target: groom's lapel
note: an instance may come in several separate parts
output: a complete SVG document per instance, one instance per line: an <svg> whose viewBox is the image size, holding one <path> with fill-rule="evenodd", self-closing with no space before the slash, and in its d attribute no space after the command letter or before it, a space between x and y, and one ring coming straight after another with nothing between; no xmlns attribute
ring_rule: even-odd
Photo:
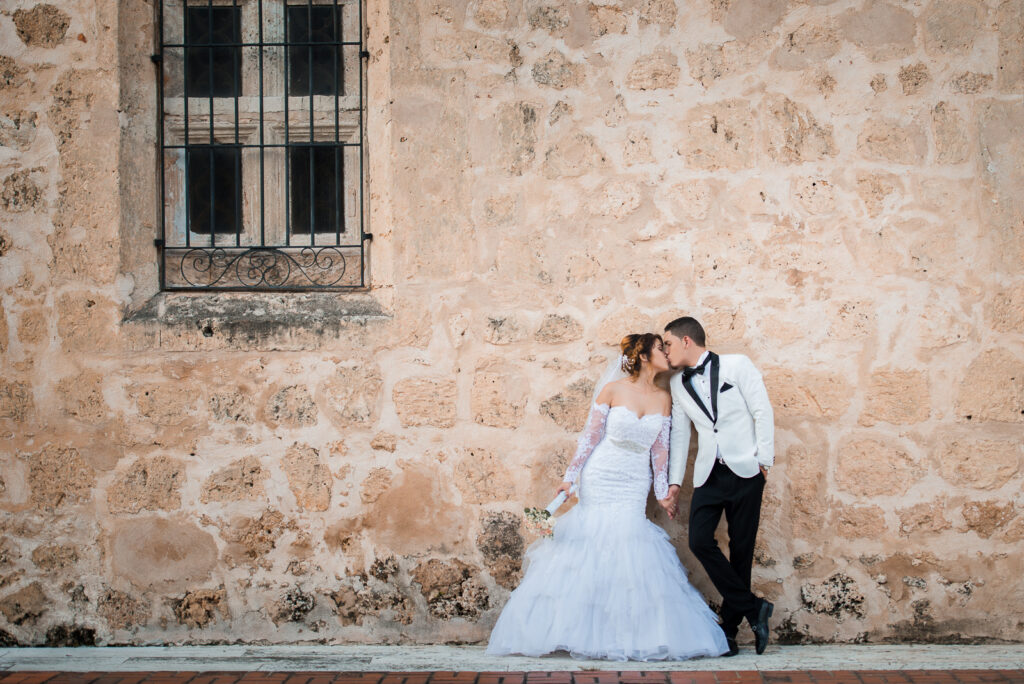
<svg viewBox="0 0 1024 684"><path fill-rule="evenodd" d="M720 369L719 356L713 352L709 352L711 356L710 365L711 400L712 412L711 418L713 423L717 423L718 411L719 377Z"/></svg>
<svg viewBox="0 0 1024 684"><path fill-rule="evenodd" d="M714 423L715 420L711 413L709 413L704 403L699 397L692 385L692 380L681 379L682 384L689 395L698 408ZM717 398L717 391L712 396ZM715 399L713 399L713 404L714 406Z"/></svg>

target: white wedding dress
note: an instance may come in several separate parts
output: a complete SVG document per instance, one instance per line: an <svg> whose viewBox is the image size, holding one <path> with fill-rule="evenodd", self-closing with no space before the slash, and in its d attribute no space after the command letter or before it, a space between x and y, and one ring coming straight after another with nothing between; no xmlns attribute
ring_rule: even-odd
<svg viewBox="0 0 1024 684"><path fill-rule="evenodd" d="M639 417L626 407L594 404L564 480L574 482L579 478L579 503L557 521L552 537L540 539L526 551L527 569L519 586L512 593L491 634L487 654L540 656L554 651L568 651L573 657L621 660L659 660L721 655L728 650L725 636L702 596L691 585L665 530L646 519L645 508L653 478L657 498L666 496L670 417L656 414Z"/></svg>

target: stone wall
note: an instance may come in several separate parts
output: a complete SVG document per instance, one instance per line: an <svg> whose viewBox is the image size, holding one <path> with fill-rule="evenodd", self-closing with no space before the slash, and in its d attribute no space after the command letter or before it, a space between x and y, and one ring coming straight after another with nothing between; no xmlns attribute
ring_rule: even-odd
<svg viewBox="0 0 1024 684"><path fill-rule="evenodd" d="M0 644L260 641L469 642L483 640L520 573L525 544L519 511L547 501L575 444L595 379L623 333L655 329L684 311L704 320L714 349L747 352L763 371L776 411L778 457L766 493L755 572L756 589L776 602L776 637L782 641L1021 640L1024 450L1024 4L1021 0L892 2L844 0L367 0L370 290L352 295L160 295L157 282L153 4L144 0L42 4L13 0L0 16ZM652 505L649 513L672 534L695 583L714 602L718 597L685 546L686 525L667 521Z"/></svg>

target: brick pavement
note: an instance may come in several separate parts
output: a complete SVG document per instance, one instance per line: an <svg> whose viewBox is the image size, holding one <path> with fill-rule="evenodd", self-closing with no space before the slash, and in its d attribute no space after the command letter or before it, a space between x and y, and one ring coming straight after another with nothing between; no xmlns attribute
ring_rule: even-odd
<svg viewBox="0 0 1024 684"><path fill-rule="evenodd" d="M423 672L401 673L259 672L102 672L84 673L62 672L0 672L0 684L728 684L960 684L997 683L1024 684L1024 670L862 670L858 671L727 671L705 672L621 671L541 672Z"/></svg>

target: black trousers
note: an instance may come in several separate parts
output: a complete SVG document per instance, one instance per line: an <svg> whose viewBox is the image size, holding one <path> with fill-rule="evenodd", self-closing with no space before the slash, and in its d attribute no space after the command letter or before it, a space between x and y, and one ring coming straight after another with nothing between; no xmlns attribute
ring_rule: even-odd
<svg viewBox="0 0 1024 684"><path fill-rule="evenodd" d="M750 591L753 556L765 479L760 472L750 479L737 476L726 464L716 461L708 480L693 492L689 522L689 547L701 563L723 599L721 613L723 630L728 637L734 638L744 617L754 623L761 601ZM729 539L729 559L725 557L714 535L723 511L727 519Z"/></svg>

